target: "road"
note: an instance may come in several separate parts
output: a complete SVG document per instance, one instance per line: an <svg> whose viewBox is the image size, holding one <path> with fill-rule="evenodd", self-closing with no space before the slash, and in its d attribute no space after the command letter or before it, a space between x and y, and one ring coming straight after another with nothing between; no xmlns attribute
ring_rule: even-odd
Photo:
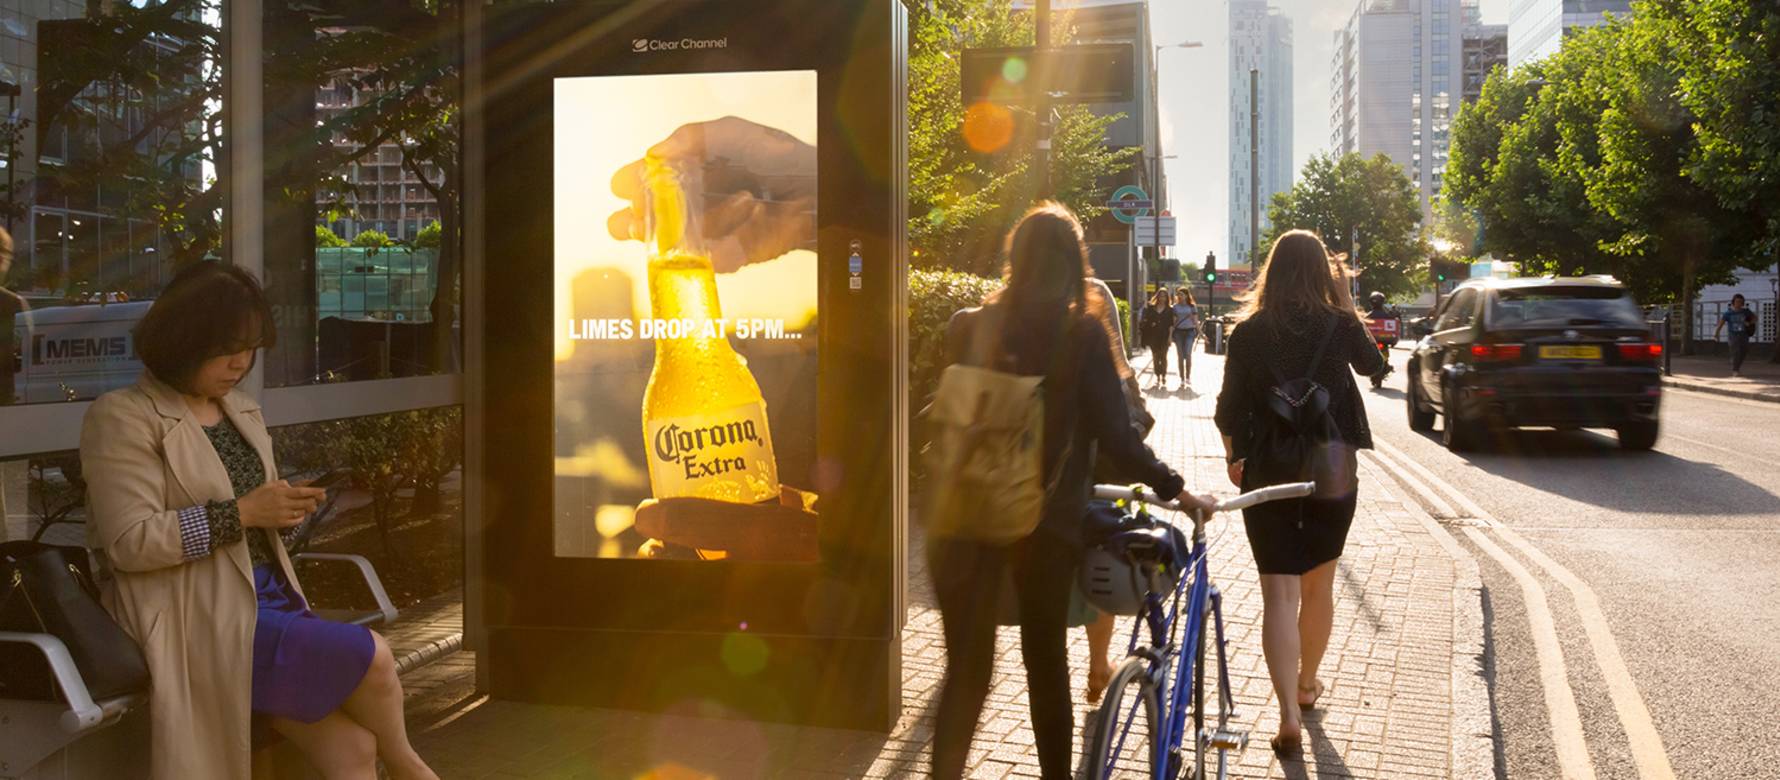
<svg viewBox="0 0 1780 780"><path fill-rule="evenodd" d="M1382 390L1362 386L1382 463L1409 478L1399 487L1422 502L1478 561L1484 585L1491 702L1499 724L1497 774L1511 779L1561 777L1563 744L1586 744L1586 756L1571 755L1569 766L1603 778L1663 778L1664 758L1679 778L1780 778L1780 744L1775 707L1780 684L1780 405L1671 390L1662 401L1662 436L1652 453L1621 452L1611 431L1522 430L1502 434L1483 452L1454 455L1440 446L1438 434L1409 431L1403 402L1405 350L1391 356L1397 370ZM1580 741L1564 739L1564 724L1580 721ZM1574 718L1566 716L1566 687L1574 699Z"/></svg>

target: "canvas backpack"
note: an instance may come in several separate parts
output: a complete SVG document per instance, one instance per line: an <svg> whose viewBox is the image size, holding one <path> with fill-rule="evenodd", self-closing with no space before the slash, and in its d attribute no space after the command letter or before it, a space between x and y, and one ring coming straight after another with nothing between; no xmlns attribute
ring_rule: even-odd
<svg viewBox="0 0 1780 780"><path fill-rule="evenodd" d="M1342 436L1330 411L1331 391L1313 379L1341 320L1333 319L1327 329L1303 377L1288 380L1272 360L1267 361L1275 382L1267 391L1256 417L1244 472L1245 489L1291 482L1316 481L1319 496L1336 487L1335 480Z"/></svg>
<svg viewBox="0 0 1780 780"><path fill-rule="evenodd" d="M930 535L1006 545L1024 538L1036 528L1054 477L1047 481L1044 466L1045 377L1014 374L993 369L999 348L1000 319L985 309L971 335L971 358L944 368L931 404L921 413L929 436L922 455L931 482L924 518ZM1057 465L1059 470L1068 457L1066 452Z"/></svg>

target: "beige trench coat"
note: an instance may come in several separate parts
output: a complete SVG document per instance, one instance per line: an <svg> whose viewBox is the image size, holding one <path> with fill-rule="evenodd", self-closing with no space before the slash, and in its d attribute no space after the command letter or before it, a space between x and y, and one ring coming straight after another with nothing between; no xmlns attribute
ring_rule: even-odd
<svg viewBox="0 0 1780 780"><path fill-rule="evenodd" d="M235 498L229 476L200 424L178 392L145 373L137 385L102 395L87 412L81 435L81 461L89 493L88 544L115 573L102 594L106 608L142 647L151 673L150 724L152 735L151 775L157 779L244 778L250 775L250 721L252 640L257 616L257 601L249 554L244 539L197 560L183 558L177 510ZM220 402L227 416L262 458L267 480L276 479L270 438L257 402L235 390ZM266 533L289 582L297 583L277 532L246 528L247 533Z"/></svg>

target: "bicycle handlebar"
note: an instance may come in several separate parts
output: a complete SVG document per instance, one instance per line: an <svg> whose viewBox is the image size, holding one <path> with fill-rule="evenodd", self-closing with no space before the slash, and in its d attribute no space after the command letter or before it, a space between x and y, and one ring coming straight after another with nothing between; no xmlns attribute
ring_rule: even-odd
<svg viewBox="0 0 1780 780"><path fill-rule="evenodd" d="M1302 482L1276 485L1247 492L1222 500L1210 510L1214 513L1239 510L1275 500L1308 496L1315 490L1315 482ZM1153 491L1143 486L1095 485L1093 492L1095 498L1110 500L1133 500L1176 511L1181 509L1177 501L1160 497Z"/></svg>

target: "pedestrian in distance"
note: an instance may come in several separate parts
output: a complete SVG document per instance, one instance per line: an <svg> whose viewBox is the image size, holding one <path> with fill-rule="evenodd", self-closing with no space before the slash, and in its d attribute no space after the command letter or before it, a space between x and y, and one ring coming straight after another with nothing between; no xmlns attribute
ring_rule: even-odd
<svg viewBox="0 0 1780 780"><path fill-rule="evenodd" d="M1175 322L1172 333L1181 379L1181 385L1184 389L1189 384L1192 365L1193 349L1198 329L1199 315L1195 299L1188 287L1183 286L1176 291L1174 303Z"/></svg>
<svg viewBox="0 0 1780 780"><path fill-rule="evenodd" d="M1244 297L1228 342L1227 363L1214 418L1224 440L1230 480L1244 491L1312 478L1318 486L1310 497L1270 503L1244 510L1244 524L1258 570L1264 603L1262 651L1279 701L1280 727L1271 745L1282 755L1296 755L1302 746L1303 710L1315 707L1325 690L1317 674L1329 640L1334 616L1333 581L1357 504L1357 450L1372 446L1366 413L1353 372L1371 376L1389 371L1350 298L1347 270L1314 233L1295 229L1277 239L1251 290Z"/></svg>
<svg viewBox="0 0 1780 780"><path fill-rule="evenodd" d="M1168 371L1168 354L1172 341L1175 322L1175 314L1169 293L1164 289L1159 289L1151 297L1141 313L1140 331L1144 346L1152 352L1151 368L1156 380L1155 388L1165 388Z"/></svg>
<svg viewBox="0 0 1780 780"><path fill-rule="evenodd" d="M947 670L937 705L932 774L943 780L962 777L975 729L993 678L998 592L1008 569L1016 594L1029 701L1043 778L1070 778L1075 737L1067 652L1067 611L1082 552L1082 522L1091 492L1092 455L1106 456L1162 495L1176 496L1187 507L1207 508L1213 503L1185 492L1183 478L1151 452L1133 426L1112 353L1112 341L1085 288L1089 269L1083 229L1073 213L1050 202L1031 209L1016 223L1006 242L1007 284L977 307L955 313L946 333L947 371L988 383L1001 376L1042 380L1042 408L1031 411L1041 422L1036 471L1042 484L1030 518L942 517L928 512L928 560L944 628ZM935 474L935 494L963 494L978 462L952 458L971 467ZM973 522L1006 524L1012 519L1028 530L1010 542L988 542L970 527ZM929 454L949 448L956 439L932 439ZM944 377L934 407L948 391ZM1006 462L999 454L985 460Z"/></svg>
<svg viewBox="0 0 1780 780"><path fill-rule="evenodd" d="M1715 341L1728 329L1731 360L1731 377L1741 377L1741 367L1747 357L1750 341L1755 329L1756 319L1754 312L1747 308L1745 297L1741 294L1734 294L1729 307L1722 312L1714 334Z"/></svg>
<svg viewBox="0 0 1780 780"><path fill-rule="evenodd" d="M256 279L235 266L200 261L180 273L166 287L134 330L134 345L146 369L136 385L104 394L91 405L81 429L80 459L88 485L87 545L113 570L101 600L126 632L141 645L151 674L149 774L164 779L249 777L251 715L263 716L325 777L375 777L380 756L392 779L438 780L408 741L396 665L386 640L364 627L323 620L309 610L279 532L297 527L323 501L326 489L289 484L277 477L272 445L259 404L236 386L252 369L258 350L277 341L272 311Z"/></svg>

